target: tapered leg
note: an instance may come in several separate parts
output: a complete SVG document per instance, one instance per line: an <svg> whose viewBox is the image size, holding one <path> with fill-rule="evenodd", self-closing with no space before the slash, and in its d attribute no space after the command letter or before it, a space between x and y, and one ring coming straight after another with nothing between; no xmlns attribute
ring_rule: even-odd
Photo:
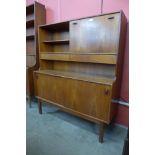
<svg viewBox="0 0 155 155"><path fill-rule="evenodd" d="M42 103L40 99L38 99L38 109L40 114L42 114Z"/></svg>
<svg viewBox="0 0 155 155"><path fill-rule="evenodd" d="M99 142L102 143L103 143L104 131L104 125L105 127L104 123L100 123L99 126Z"/></svg>

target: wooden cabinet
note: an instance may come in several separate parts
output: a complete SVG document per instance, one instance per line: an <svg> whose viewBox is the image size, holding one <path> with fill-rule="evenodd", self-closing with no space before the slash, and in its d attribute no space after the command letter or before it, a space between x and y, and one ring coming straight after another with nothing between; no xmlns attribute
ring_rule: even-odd
<svg viewBox="0 0 155 155"><path fill-rule="evenodd" d="M26 7L26 94L29 100L30 106L31 104L31 99L33 95L34 97L34 86L33 71L38 69L39 67L39 57L38 40L38 25L43 24L45 24L46 18L45 20L46 15L45 10L45 6L37 2L34 2L34 4L32 4Z"/></svg>
<svg viewBox="0 0 155 155"><path fill-rule="evenodd" d="M123 61L123 57L126 26L126 19L122 11L108 14L69 21L40 26L39 29L40 69L34 72L35 82L35 93L38 99L39 108L39 112L42 113L42 101L45 101L59 107L63 110L78 116L100 124L99 138L100 142L103 142L103 130L104 124L109 124L116 113L116 104L112 104L112 99L116 99L119 98L122 65Z"/></svg>

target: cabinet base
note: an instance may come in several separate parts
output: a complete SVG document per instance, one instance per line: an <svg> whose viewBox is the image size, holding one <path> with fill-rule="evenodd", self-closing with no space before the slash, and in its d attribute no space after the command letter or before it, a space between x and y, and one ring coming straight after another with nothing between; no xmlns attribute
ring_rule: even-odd
<svg viewBox="0 0 155 155"><path fill-rule="evenodd" d="M104 142L103 137L104 139L104 133L105 123L101 122L99 124L99 142L102 143ZM42 114L42 103L41 99L38 99L38 108L39 114Z"/></svg>

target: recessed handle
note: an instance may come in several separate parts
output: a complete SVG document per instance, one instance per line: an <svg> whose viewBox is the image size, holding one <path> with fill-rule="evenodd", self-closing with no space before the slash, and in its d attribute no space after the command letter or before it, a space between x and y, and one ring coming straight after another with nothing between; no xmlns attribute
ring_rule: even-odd
<svg viewBox="0 0 155 155"><path fill-rule="evenodd" d="M114 17L108 17L109 20L114 19Z"/></svg>
<svg viewBox="0 0 155 155"><path fill-rule="evenodd" d="M107 87L105 90L105 94L108 95L109 93L109 89Z"/></svg>
<svg viewBox="0 0 155 155"><path fill-rule="evenodd" d="M78 23L77 22L73 22L73 25L77 25Z"/></svg>

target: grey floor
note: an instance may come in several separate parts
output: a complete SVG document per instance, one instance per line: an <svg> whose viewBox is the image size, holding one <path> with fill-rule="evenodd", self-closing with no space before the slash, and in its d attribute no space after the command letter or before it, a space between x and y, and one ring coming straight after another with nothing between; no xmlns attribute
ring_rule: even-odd
<svg viewBox="0 0 155 155"><path fill-rule="evenodd" d="M27 145L26 147L27 155L121 155L123 147L124 139L127 132L126 128L114 125L109 125L111 126L106 127L104 138L104 143L99 143L97 134L98 130L98 126L95 124L80 118L71 115L61 111L55 107L49 106L46 104L43 105L43 115L38 114L37 103L33 101L32 106L30 109L27 103L27 111L26 115L27 119L26 122L27 123L26 132Z"/></svg>

